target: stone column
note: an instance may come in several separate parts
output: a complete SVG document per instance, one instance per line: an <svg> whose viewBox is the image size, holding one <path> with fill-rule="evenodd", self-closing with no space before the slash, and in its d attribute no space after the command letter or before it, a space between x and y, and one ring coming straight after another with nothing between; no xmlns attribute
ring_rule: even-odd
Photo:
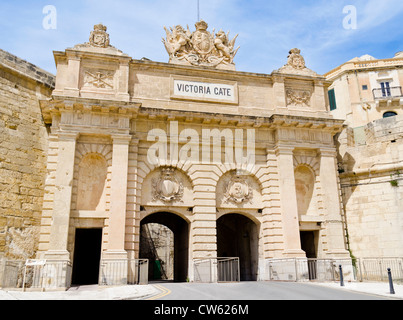
<svg viewBox="0 0 403 320"><path fill-rule="evenodd" d="M70 260L70 254L67 250L70 216L71 206L72 190L74 170L76 143L78 137L78 133L72 132L60 132L58 135L58 156L55 183L55 188L53 206L52 223L50 232L49 249L45 254L45 259L52 260Z"/></svg>
<svg viewBox="0 0 403 320"><path fill-rule="evenodd" d="M277 161L278 165L280 197L282 216L282 222L285 246L284 255L286 257L306 257L305 253L301 248L298 211L294 172L293 153L294 147L286 146L277 146L276 150Z"/></svg>
<svg viewBox="0 0 403 320"><path fill-rule="evenodd" d="M321 149L320 152L321 159L320 164L320 178L323 197L323 205L326 217L326 231L328 239L327 241L329 250L328 254L333 256L336 255L341 255L348 258L349 254L345 246L343 227L341 212L341 199L338 184L336 159L337 153L333 147L328 149Z"/></svg>
<svg viewBox="0 0 403 320"><path fill-rule="evenodd" d="M105 259L127 259L127 253L125 250L125 238L126 216L126 210L128 178L129 146L129 144L132 138L130 135L112 135L113 143L112 170L111 185L111 191L110 204L111 202L109 221L109 233L108 248L102 257Z"/></svg>

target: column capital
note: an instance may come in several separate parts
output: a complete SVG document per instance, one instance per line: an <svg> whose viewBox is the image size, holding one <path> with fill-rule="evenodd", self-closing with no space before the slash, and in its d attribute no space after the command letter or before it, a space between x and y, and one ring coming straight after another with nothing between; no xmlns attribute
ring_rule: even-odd
<svg viewBox="0 0 403 320"><path fill-rule="evenodd" d="M293 155L295 148L294 146L282 145L277 145L274 150L276 155Z"/></svg>
<svg viewBox="0 0 403 320"><path fill-rule="evenodd" d="M336 158L337 156L337 150L334 148L320 148L319 151L320 156L323 157L329 157Z"/></svg>
<svg viewBox="0 0 403 320"><path fill-rule="evenodd" d="M131 135L119 134L115 134L111 136L112 140L113 140L113 144L129 145L132 140L132 136Z"/></svg>
<svg viewBox="0 0 403 320"><path fill-rule="evenodd" d="M58 139L64 141L76 141L78 138L80 134L77 132L64 131L60 131L58 132L57 133Z"/></svg>

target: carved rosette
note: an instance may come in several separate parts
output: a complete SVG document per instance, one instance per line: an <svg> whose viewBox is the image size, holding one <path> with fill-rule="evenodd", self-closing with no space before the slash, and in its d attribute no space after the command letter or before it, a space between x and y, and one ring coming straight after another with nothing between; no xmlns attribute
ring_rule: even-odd
<svg viewBox="0 0 403 320"><path fill-rule="evenodd" d="M230 41L229 36L229 31L227 34L221 30L217 33L207 31L209 25L204 21L195 23L196 31L192 33L189 29L185 30L182 26L175 26L169 30L164 26L167 38L162 40L170 57L170 63L198 66L207 66L225 69L235 70L234 58L239 48L235 48L235 42L238 35Z"/></svg>
<svg viewBox="0 0 403 320"><path fill-rule="evenodd" d="M245 176L235 175L230 179L225 188L225 195L224 193L225 202L228 203L233 202L231 203L237 204L248 203L246 202L252 203L253 193L252 189Z"/></svg>
<svg viewBox="0 0 403 320"><path fill-rule="evenodd" d="M155 201L160 200L166 203L170 203L179 201L182 202L184 191L183 183L176 177L175 169L171 168L161 168L160 178L152 180L153 194L153 200Z"/></svg>

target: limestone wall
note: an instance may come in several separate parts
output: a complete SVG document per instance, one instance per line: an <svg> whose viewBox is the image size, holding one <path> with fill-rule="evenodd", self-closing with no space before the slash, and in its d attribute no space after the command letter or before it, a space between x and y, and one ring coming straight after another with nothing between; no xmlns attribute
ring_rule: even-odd
<svg viewBox="0 0 403 320"><path fill-rule="evenodd" d="M403 209L403 143L402 139L403 133L403 116L398 116L372 122L363 128L359 139L354 139L354 130L346 130L341 138L339 166L343 199L345 209L350 245L353 254L357 257L394 257L403 255L403 221L402 217Z"/></svg>
<svg viewBox="0 0 403 320"><path fill-rule="evenodd" d="M38 100L49 97L54 83L54 76L41 69L4 51L0 50L0 255L12 259L24 259L32 257L37 249L37 244L44 191L43 187L46 174L47 130L43 121Z"/></svg>

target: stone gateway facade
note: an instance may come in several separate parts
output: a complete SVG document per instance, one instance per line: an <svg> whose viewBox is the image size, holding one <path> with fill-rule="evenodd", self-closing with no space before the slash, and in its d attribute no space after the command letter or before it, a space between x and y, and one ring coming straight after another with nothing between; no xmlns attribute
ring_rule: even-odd
<svg viewBox="0 0 403 320"><path fill-rule="evenodd" d="M295 270L298 261L306 262L310 258L336 261L352 261L347 246L335 138L345 129L344 120L334 118L330 111L328 88L333 84L307 67L299 49L291 49L284 66L269 75L235 71L234 58L238 50L228 34L209 32L207 23L200 21L193 32L178 26L166 30L167 38L164 43L169 55L170 63L133 59L111 45L107 27L96 25L88 42L54 54L58 72L54 84L36 81L30 88L32 94L36 92L37 121L42 121L40 147L29 149L37 151L38 181L32 199L32 208L41 211L29 219L12 219L37 241L37 248L29 257L55 262L65 262L73 268L70 274L65 267L63 277L78 283L89 281L108 283L126 283L131 269L130 262L145 258L142 227L160 224L172 231L170 261L169 274L177 281L202 281L215 279L218 258L239 258L240 280L298 280L307 278L308 266ZM9 225L7 232L12 233L11 214L4 212L0 222ZM146 232L159 235L168 233L153 229ZM197 268L205 261L211 262L204 270ZM124 267L113 269L114 263ZM21 201L23 207L30 203Z"/></svg>

